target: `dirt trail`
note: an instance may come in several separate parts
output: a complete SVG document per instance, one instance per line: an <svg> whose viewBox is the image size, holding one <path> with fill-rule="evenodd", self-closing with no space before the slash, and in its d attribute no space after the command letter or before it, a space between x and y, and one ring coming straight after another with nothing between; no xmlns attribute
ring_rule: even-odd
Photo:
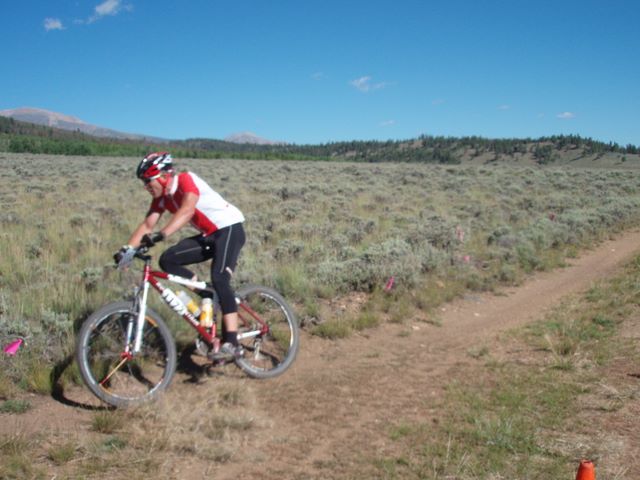
<svg viewBox="0 0 640 480"><path fill-rule="evenodd" d="M402 326L387 324L358 336L337 342L305 337L300 357L291 371L281 378L260 386L263 406L275 423L270 444L266 448L274 454L267 465L242 465L239 470L285 477L324 478L329 470L339 476L340 465L358 458L373 458L386 452L389 426L415 419L420 421L437 420L439 399L454 372L458 377L465 364L473 361L468 352L491 342L497 333L523 325L538 318L567 295L586 289L595 281L612 275L623 262L640 250L640 232L629 232L615 240L609 241L573 260L564 269L536 274L521 286L504 290L498 294L473 294L441 307L439 326L422 323Z"/></svg>
<svg viewBox="0 0 640 480"><path fill-rule="evenodd" d="M341 341L328 341L304 334L298 359L290 370L280 378L267 381L251 381L238 374L238 382L246 382L257 396L257 414L268 421L246 448L220 467L188 461L176 455L175 468L181 478L239 478L240 474L248 478L316 478L341 477L341 468L353 472L358 461L392 453L393 445L386 443L390 425L413 420L422 422L437 421L438 407L443 392L453 374L464 375L464 367L474 360L469 351L491 345L498 333L537 319L567 295L586 289L595 281L612 275L621 264L640 251L640 231L632 231L605 243L573 260L563 269L537 274L521 286L506 289L498 294L473 294L443 306L439 313L439 325L423 323L387 324ZM35 407L25 415L6 417L0 423L0 433L16 428L15 421L25 430L54 429L62 431L87 422L92 412L74 406L64 405L50 398L35 397L32 402ZM176 378L168 394L168 401L180 402L189 397L190 386ZM85 396L77 402L96 402Z"/></svg>

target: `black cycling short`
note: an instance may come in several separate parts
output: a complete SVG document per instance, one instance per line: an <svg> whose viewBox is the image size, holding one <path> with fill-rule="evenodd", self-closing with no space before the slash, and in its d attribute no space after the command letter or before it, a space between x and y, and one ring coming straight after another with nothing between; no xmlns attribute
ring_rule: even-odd
<svg viewBox="0 0 640 480"><path fill-rule="evenodd" d="M245 242L245 233L241 222L221 229L206 237L198 235L184 239L168 249L160 256L159 263L161 268L166 272L188 278L192 278L195 274L183 266L204 262L212 258L211 269L211 281L218 296L223 314L238 312L234 292L230 284L232 274L235 269L240 251Z"/></svg>

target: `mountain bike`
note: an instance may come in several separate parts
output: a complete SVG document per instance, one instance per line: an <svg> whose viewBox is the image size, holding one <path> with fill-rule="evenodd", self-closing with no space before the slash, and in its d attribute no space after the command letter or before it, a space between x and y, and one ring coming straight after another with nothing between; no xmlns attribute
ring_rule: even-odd
<svg viewBox="0 0 640 480"><path fill-rule="evenodd" d="M175 341L165 321L147 305L150 288L158 292L162 300L197 332L195 347L199 354L215 359L220 347L220 336L215 319L221 319L221 310L214 299L214 319L210 327L205 327L170 288L163 285L159 280L165 280L191 289L215 293L211 285L203 281L196 281L151 269L152 256L148 254L148 248L143 246L130 251L119 263L119 268L128 268L135 258L144 262L141 281L135 288L132 300L107 304L88 317L83 323L77 338L76 358L82 378L92 393L105 402L118 408L154 399L169 386L176 369L177 358ZM243 348L242 356L233 359L238 367L252 377L263 379L277 376L290 367L296 356L299 345L299 327L292 309L278 292L264 286L248 285L236 290L239 320L238 339Z"/></svg>

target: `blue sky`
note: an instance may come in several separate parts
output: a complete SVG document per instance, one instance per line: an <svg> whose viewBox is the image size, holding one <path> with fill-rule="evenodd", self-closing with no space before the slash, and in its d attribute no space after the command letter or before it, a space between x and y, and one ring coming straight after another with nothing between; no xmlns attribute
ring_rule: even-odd
<svg viewBox="0 0 640 480"><path fill-rule="evenodd" d="M76 0L5 2L0 3L1 52L0 109L31 106L75 116L86 122L118 130L177 139L196 137L222 138L234 132L249 131L266 138L302 144L348 140L403 139L426 135L460 136L477 135L491 138L536 137L557 134L577 134L608 142L640 145L640 2L636 0L473 0L368 0L184 0Z"/></svg>

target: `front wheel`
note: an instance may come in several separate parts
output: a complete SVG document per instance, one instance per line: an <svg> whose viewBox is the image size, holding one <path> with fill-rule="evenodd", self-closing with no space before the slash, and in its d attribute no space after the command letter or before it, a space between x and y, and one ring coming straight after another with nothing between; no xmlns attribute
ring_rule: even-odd
<svg viewBox="0 0 640 480"><path fill-rule="evenodd" d="M76 358L82 378L91 391L99 398L105 402L118 407L126 406L153 399L169 385L176 369L176 348L171 332L159 315L148 308L146 313L141 351L132 357L125 353L129 329L135 329L137 314L132 309L133 305L128 301L109 304L92 314L84 323L78 335L76 351Z"/></svg>
<svg viewBox="0 0 640 480"><path fill-rule="evenodd" d="M244 349L244 355L236 361L240 368L250 376L256 378L272 378L282 373L294 362L299 346L299 327L295 316L291 308L280 294L270 288L250 285L239 289L236 294L240 302L238 306L239 324L238 338Z"/></svg>

